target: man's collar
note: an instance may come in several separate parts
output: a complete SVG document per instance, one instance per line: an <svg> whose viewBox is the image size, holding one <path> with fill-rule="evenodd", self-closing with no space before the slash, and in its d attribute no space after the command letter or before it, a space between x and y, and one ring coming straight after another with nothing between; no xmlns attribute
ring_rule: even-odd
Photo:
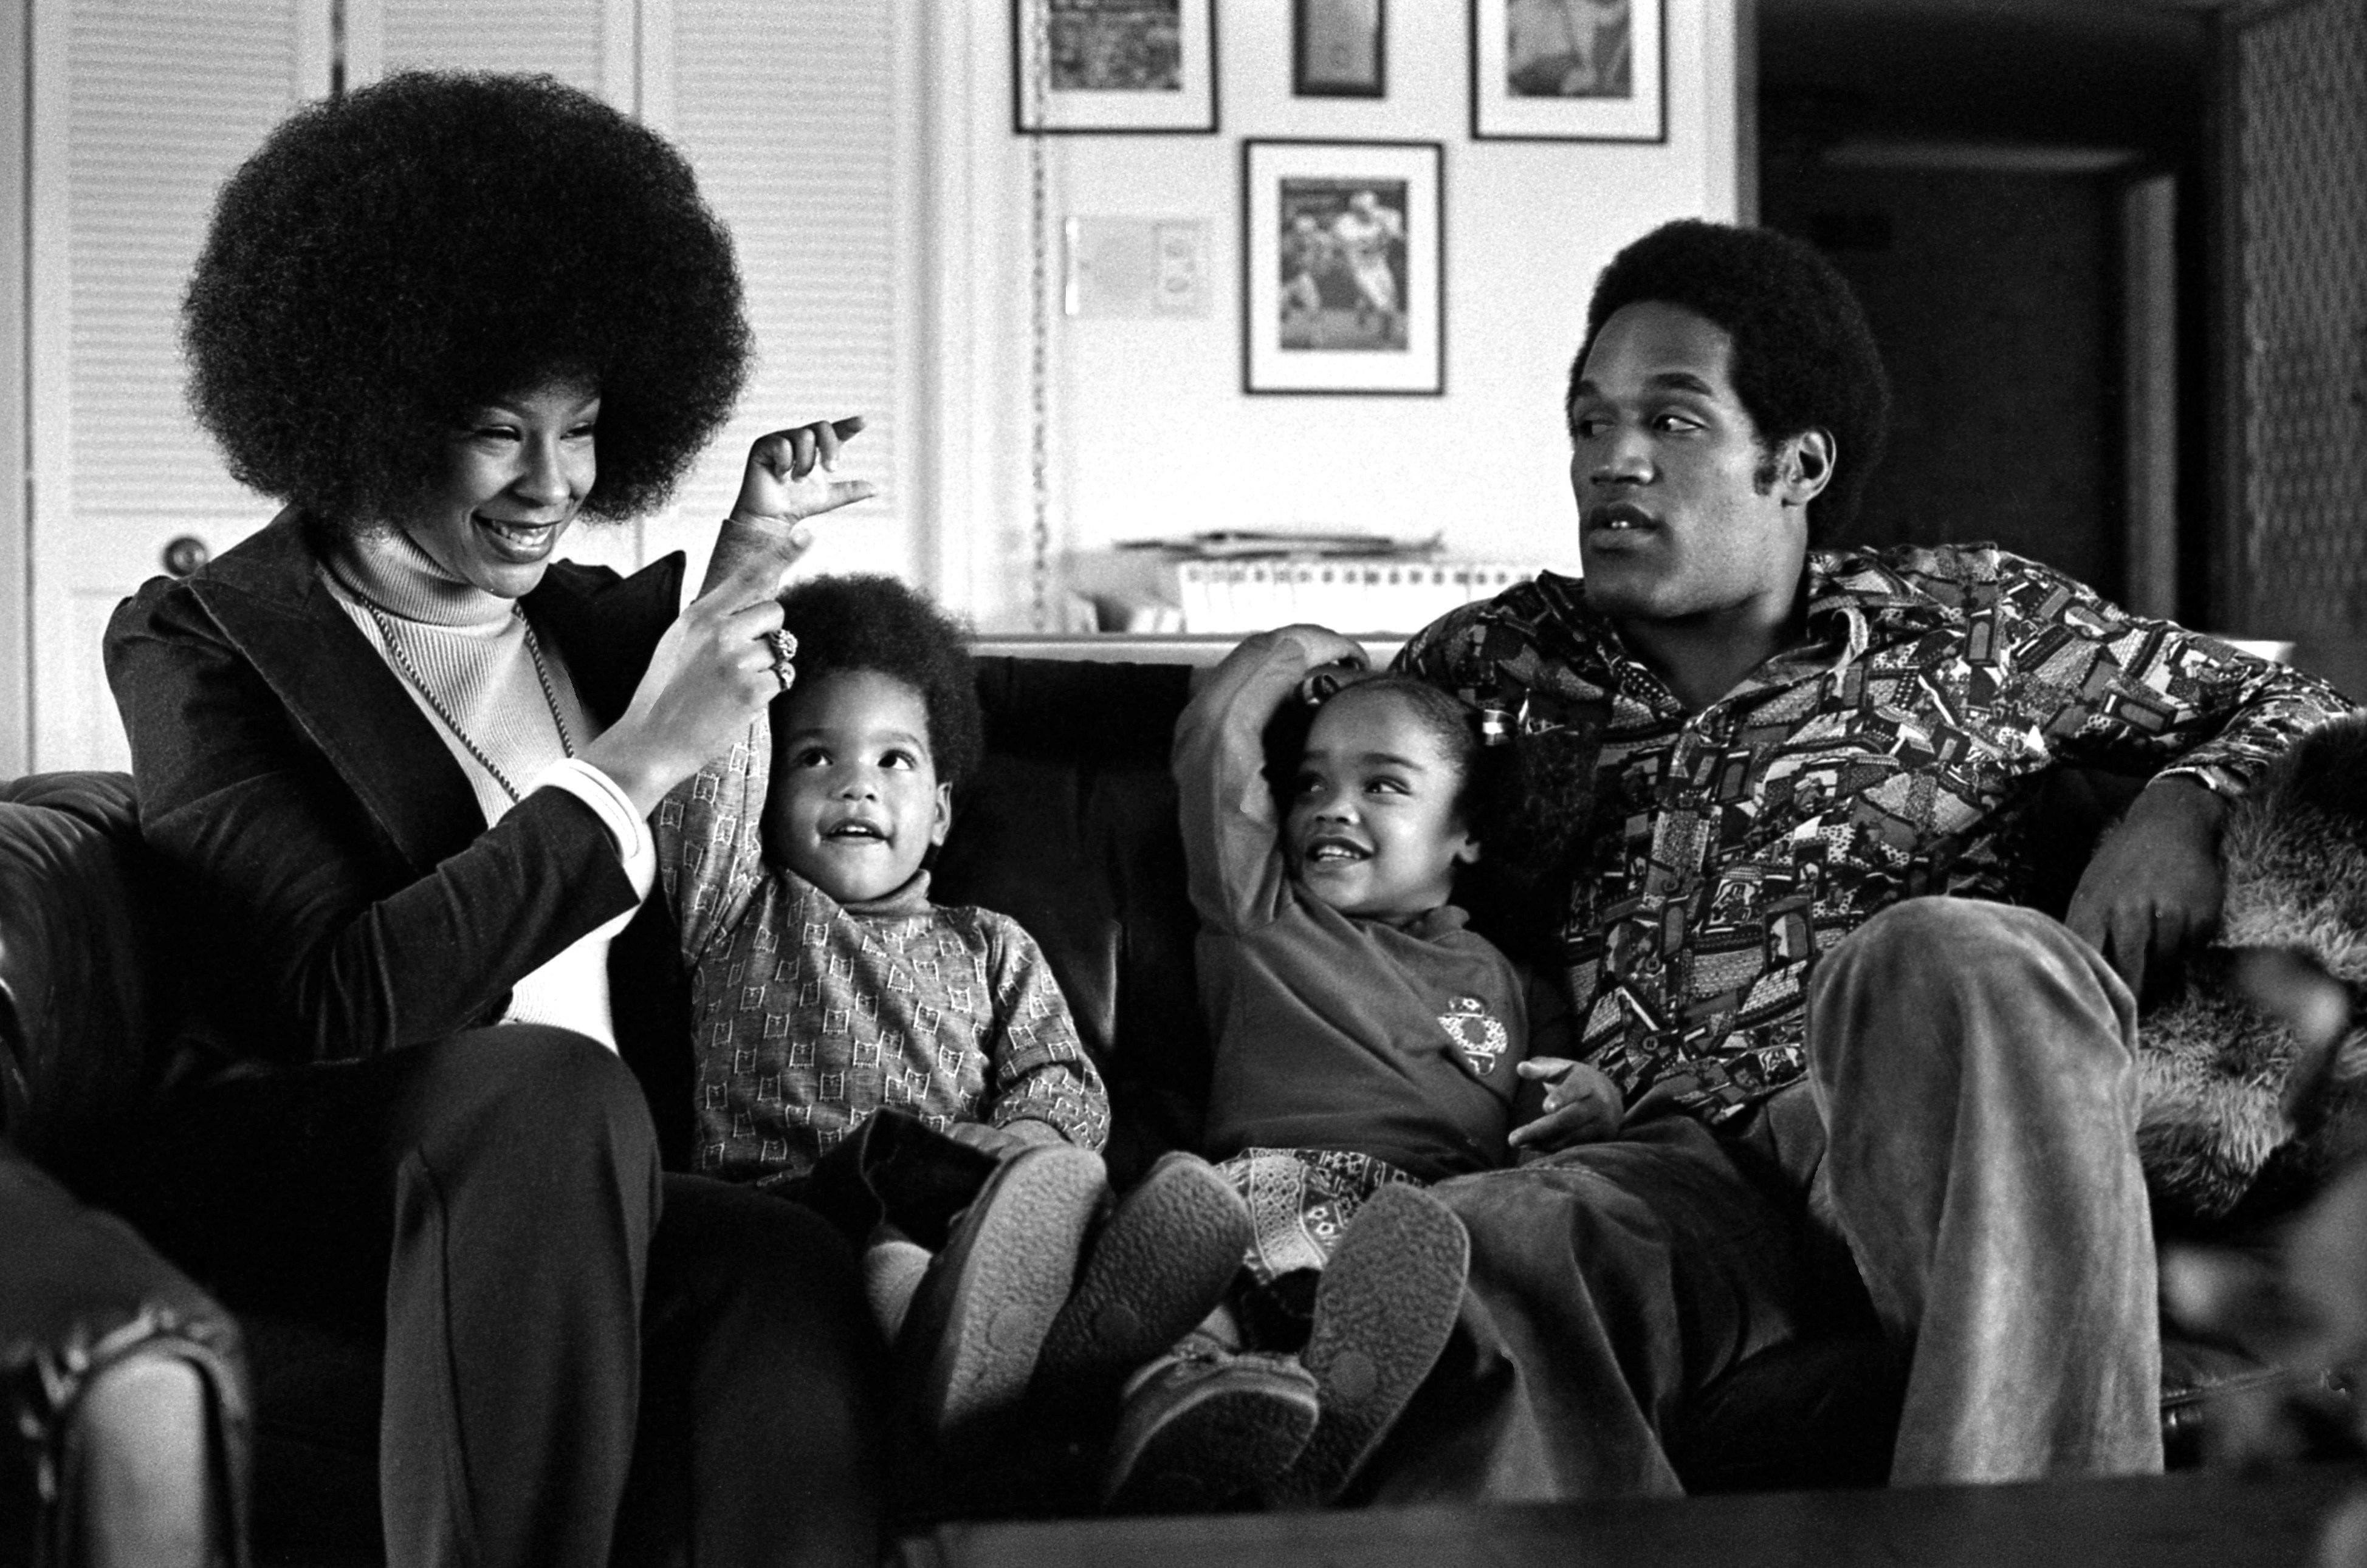
<svg viewBox="0 0 2367 1568"><path fill-rule="evenodd" d="M1775 656L1774 663L1807 661L1828 669L1849 663L1868 651L1964 622L1962 612L1938 599L1886 563L1879 553L1862 547L1809 550L1804 565L1805 624L1802 646ZM1591 649L1602 677L1621 684L1613 668L1625 663L1644 671L1611 622L1586 605L1582 580L1548 571L1540 573L1532 582L1544 618L1557 624L1574 647Z"/></svg>
<svg viewBox="0 0 2367 1568"><path fill-rule="evenodd" d="M1885 563L1877 553L1860 548L1810 550L1805 570L1806 641L1810 647L1831 649L1838 663L1855 660L1872 648L1886 646L1936 628L1963 624L1963 614L1940 601Z"/></svg>

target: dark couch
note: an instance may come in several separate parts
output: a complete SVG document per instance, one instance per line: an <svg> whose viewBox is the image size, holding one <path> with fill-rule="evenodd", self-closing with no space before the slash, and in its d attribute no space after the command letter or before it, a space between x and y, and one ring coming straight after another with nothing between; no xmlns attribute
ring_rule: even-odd
<svg viewBox="0 0 2367 1568"><path fill-rule="evenodd" d="M1210 1060L1195 998L1193 934L1166 751L1190 677L1186 667L980 658L979 682L988 717L988 760L962 803L935 878L940 899L997 908L1025 922L1047 951L1107 1079L1118 1112L1108 1161L1122 1185L1163 1149L1195 1141ZM31 1163L73 1189L89 1190L126 1109L153 1089L163 1052L207 976L187 974L180 894L140 843L128 780L117 774L61 773L0 784L0 1159ZM238 1318L253 1384L254 1516L262 1561L368 1562L375 1551L376 1347L306 1324L250 1314ZM1682 1471L1696 1490L1879 1483L1899 1395L1889 1361L1874 1343L1836 1338L1740 1369L1713 1397L1694 1434L1672 1436ZM2163 1415L2173 1462L2191 1462L2206 1412L2225 1392L2314 1376L2261 1365L2228 1349L2173 1339L2167 1348ZM38 1346L0 1344L0 1562L10 1562L35 1514L18 1380ZM2042 818L2059 902L2109 811L2135 785L2072 775L2060 783ZM62 1231L0 1235L0 1258L62 1247ZM102 1297L101 1317L136 1313L138 1289ZM42 1226L93 1223L66 1205L43 1210Z"/></svg>

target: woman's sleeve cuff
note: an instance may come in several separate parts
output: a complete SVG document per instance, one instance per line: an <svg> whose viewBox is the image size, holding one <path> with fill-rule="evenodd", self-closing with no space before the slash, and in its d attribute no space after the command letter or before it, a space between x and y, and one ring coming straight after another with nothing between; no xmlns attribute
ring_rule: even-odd
<svg viewBox="0 0 2367 1568"><path fill-rule="evenodd" d="M535 787L551 786L562 789L583 801L595 814L610 834L625 873L639 897L646 897L655 880L657 857L653 840L646 824L622 789L599 769L579 758L569 758L552 765L535 780Z"/></svg>

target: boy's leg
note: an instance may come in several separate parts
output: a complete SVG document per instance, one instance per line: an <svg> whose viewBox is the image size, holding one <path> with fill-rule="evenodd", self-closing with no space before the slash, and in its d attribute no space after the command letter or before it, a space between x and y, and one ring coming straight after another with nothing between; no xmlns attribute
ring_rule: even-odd
<svg viewBox="0 0 2367 1568"><path fill-rule="evenodd" d="M956 1224L915 1293L896 1352L903 1400L924 1433L957 1450L980 1446L1015 1412L1033 1375L1046 1333L1070 1293L1084 1233L1108 1193L1101 1157L1065 1143L1030 1146L1001 1163Z"/></svg>
<svg viewBox="0 0 2367 1568"><path fill-rule="evenodd" d="M2147 1203L2134 1138L2137 1115L2132 1000L2102 959L2058 923L2033 910L1938 897L1907 901L1879 914L1820 960L1807 998L1812 1079L1829 1133L1819 1180L1886 1329L1914 1352L1892 1476L1895 1483L2024 1480L2046 1475L2147 1472L2160 1470L2158 1309Z"/></svg>
<svg viewBox="0 0 2367 1568"><path fill-rule="evenodd" d="M995 1156L934 1130L906 1111L880 1107L827 1153L803 1179L782 1189L784 1194L821 1213L855 1247L865 1247L875 1229L884 1223L932 1253L944 1247L955 1218L972 1202L998 1163Z"/></svg>

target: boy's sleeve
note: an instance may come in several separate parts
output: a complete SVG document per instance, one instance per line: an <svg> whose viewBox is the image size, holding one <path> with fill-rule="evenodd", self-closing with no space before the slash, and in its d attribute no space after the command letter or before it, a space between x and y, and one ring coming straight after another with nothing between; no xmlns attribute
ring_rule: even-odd
<svg viewBox="0 0 2367 1568"><path fill-rule="evenodd" d="M1100 1150L1108 1136L1110 1111L1106 1089L1082 1043L1064 996L1036 942L1014 919L980 910L986 941L987 980L994 1013L980 1043L989 1063L988 1088L981 1111L985 1121L1001 1129L1026 1121L1045 1124L1079 1147Z"/></svg>
<svg viewBox="0 0 2367 1568"><path fill-rule="evenodd" d="M677 921L685 963L695 964L719 934L732 931L764 879L760 823L769 779L771 745L768 717L761 712L739 742L675 786L660 804L653 821L661 882Z"/></svg>
<svg viewBox="0 0 2367 1568"><path fill-rule="evenodd" d="M1191 901L1203 922L1215 930L1236 931L1272 919L1282 897L1285 877L1279 849L1279 818L1263 770L1263 728L1309 669L1305 652L1296 641L1266 633L1248 637L1219 664L1178 720L1172 763L1179 793L1180 821Z"/></svg>

